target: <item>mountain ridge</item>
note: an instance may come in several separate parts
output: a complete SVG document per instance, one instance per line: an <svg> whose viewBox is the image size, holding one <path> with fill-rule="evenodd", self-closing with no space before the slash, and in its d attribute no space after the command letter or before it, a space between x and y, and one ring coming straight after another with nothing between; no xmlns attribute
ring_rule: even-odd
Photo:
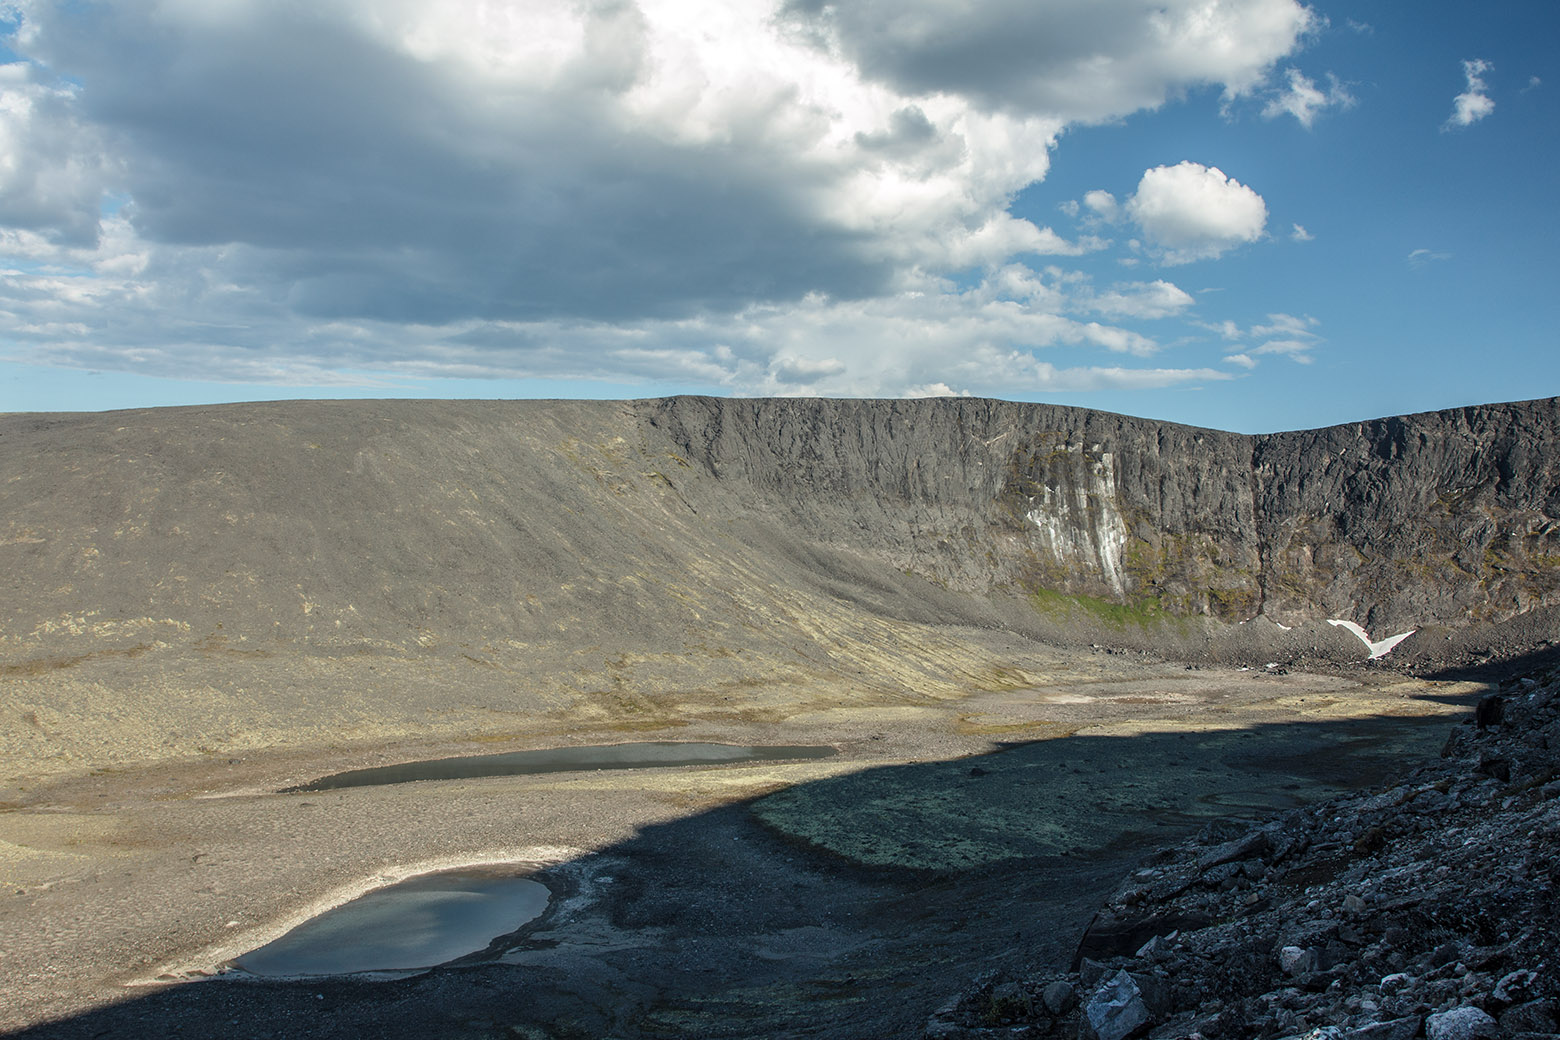
<svg viewBox="0 0 1560 1040"><path fill-rule="evenodd" d="M20 771L67 744L93 762L105 719L125 719L141 756L276 739L304 721L347 734L421 731L431 718L612 721L682 718L671 702L758 711L773 696L939 696L1026 680L1022 655L1089 646L1195 662L1333 668L1364 660L1366 649L1326 620L1356 621L1375 637L1417 631L1377 664L1422 672L1551 652L1560 600L1560 398L1466 408L1254 437L1058 406L977 399L886 401L678 397L625 402L304 401L119 412L0 416L0 664L14 709L0 736Z"/></svg>

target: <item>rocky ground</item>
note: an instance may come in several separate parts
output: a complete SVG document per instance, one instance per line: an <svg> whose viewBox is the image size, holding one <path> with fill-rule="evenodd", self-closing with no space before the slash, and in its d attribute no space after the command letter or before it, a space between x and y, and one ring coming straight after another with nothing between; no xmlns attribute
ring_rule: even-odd
<svg viewBox="0 0 1560 1040"><path fill-rule="evenodd" d="M1194 840L1152 854L1113 894L1082 938L1071 972L993 975L978 980L931 1017L924 1035L941 1040L1006 1037L1159 1038L1339 1038L1343 1040L1461 1040L1548 1036L1560 1033L1560 911L1553 894L1560 858L1560 669L1506 681L1449 737L1442 757L1380 790L1334 798L1255 826L1220 820Z"/></svg>

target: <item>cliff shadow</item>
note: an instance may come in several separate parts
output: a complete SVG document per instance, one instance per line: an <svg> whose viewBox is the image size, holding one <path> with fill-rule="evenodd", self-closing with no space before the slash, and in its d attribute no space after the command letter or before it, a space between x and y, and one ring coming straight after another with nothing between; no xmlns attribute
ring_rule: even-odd
<svg viewBox="0 0 1560 1040"><path fill-rule="evenodd" d="M281 981L214 980L133 991L113 1005L6 1035L28 1038L186 1036L451 1038L920 1037L927 1017L972 977L987 971L1065 968L1093 912L1146 852L1205 827L1221 829L1348 789L1396 779L1442 746L1451 721L1443 716L1250 725L1215 731L1184 729L1117 737L1084 736L1013 744L961 759L876 767L811 782L646 828L627 841L538 874L555 893L551 910L480 957L391 982L344 977Z"/></svg>

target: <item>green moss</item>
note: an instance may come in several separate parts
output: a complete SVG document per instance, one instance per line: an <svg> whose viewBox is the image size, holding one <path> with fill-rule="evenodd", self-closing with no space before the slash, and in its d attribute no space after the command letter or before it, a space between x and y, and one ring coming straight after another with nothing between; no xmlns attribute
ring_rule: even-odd
<svg viewBox="0 0 1560 1040"><path fill-rule="evenodd" d="M1037 588L1029 591L1029 600L1037 612L1053 616L1062 616L1080 612L1113 628L1124 628L1129 626L1146 627L1174 620L1165 610L1158 597L1145 597L1119 603L1084 595L1072 595L1045 588Z"/></svg>
<svg viewBox="0 0 1560 1040"><path fill-rule="evenodd" d="M1214 617L1227 620L1234 618L1242 619L1257 614L1260 602L1260 598L1256 592L1249 588L1217 589L1211 588L1207 590L1210 612Z"/></svg>

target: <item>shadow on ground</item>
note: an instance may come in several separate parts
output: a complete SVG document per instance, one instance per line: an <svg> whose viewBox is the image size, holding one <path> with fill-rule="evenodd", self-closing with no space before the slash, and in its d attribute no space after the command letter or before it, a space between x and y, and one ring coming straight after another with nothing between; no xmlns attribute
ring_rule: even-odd
<svg viewBox="0 0 1560 1040"><path fill-rule="evenodd" d="M1396 777L1439 749L1450 726L1445 716L1263 725L1218 732L1167 732L1128 737L1079 737L1014 745L972 758L873 769L801 785L650 828L609 850L554 868L542 877L557 894L547 916L488 951L486 962L454 965L394 982L344 978L283 982L212 981L130 991L121 1003L7 1035L29 1038L188 1036L214 1037L557 1038L918 1037L929 1014L973 976L990 969L1065 968L1094 909L1143 853L1221 817L1258 815Z"/></svg>

